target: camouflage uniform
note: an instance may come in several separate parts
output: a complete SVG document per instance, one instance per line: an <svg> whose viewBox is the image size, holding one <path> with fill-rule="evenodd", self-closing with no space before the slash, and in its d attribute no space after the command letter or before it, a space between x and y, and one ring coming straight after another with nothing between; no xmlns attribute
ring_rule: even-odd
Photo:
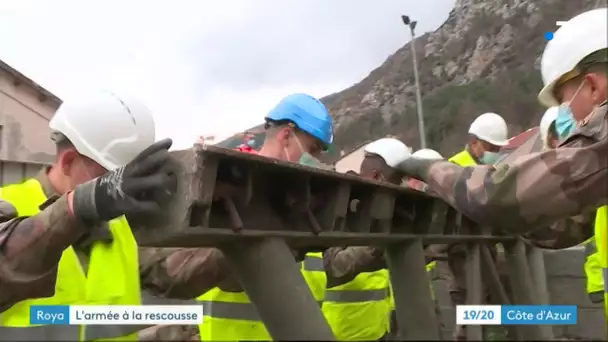
<svg viewBox="0 0 608 342"><path fill-rule="evenodd" d="M54 294L58 263L65 248L72 245L76 251L85 271L88 263L88 250L93 242L109 242L112 238L106 224L85 228L79 225L68 213L68 206L66 196L59 196L52 190L44 169L36 176L49 200L41 205L42 211L33 217L18 217L15 208L7 202L0 201L0 313L17 302L31 298L48 297ZM140 268L142 289L155 296L182 299L192 299L216 286L228 275L229 269L223 256L219 250L212 248L172 249L140 248ZM190 327L179 327L180 330L189 331Z"/></svg>
<svg viewBox="0 0 608 342"><path fill-rule="evenodd" d="M426 182L444 200L471 219L481 224L512 234L527 234L562 219L583 213L589 213L608 203L608 124L607 105L605 101L575 132L556 149L520 157L508 165L468 167L464 168L446 161L408 160L401 167L407 173ZM561 239L561 245L575 245L581 242L580 230L586 227L586 219L577 218L551 227L553 233L557 232L566 237ZM555 235L549 241L534 236L543 236L537 231L528 236L537 244L557 245Z"/></svg>
<svg viewBox="0 0 608 342"><path fill-rule="evenodd" d="M608 124L607 105L605 101L582 124L576 131L555 150L537 152L541 145L532 140L524 144L497 166L461 167L451 162L418 160L406 161L402 166L403 171L426 182L437 195L474 221L506 233L524 235L530 243L543 248L565 248L579 244L593 235L593 225L596 209L608 202ZM465 287L459 282L465 278L455 273L454 290L459 291ZM451 264L458 262L453 256L449 259ZM450 265L456 270L459 265ZM455 300L462 301L463 297Z"/></svg>
<svg viewBox="0 0 608 342"><path fill-rule="evenodd" d="M354 246L352 247L330 247L323 253L323 257L327 278L327 287L329 288L350 282L360 273L365 272L373 272L387 267L383 257L383 251L376 248L365 246Z"/></svg>

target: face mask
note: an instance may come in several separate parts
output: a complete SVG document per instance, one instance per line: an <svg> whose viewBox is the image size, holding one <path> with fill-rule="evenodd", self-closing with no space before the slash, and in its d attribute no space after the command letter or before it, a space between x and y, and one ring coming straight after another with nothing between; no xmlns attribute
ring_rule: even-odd
<svg viewBox="0 0 608 342"><path fill-rule="evenodd" d="M575 99L585 82L583 81L573 96L570 100L561 104L558 108L558 114L555 121L555 129L559 139L561 141L565 140L577 127L577 123L573 116L570 104Z"/></svg>
<svg viewBox="0 0 608 342"><path fill-rule="evenodd" d="M255 143L256 143L254 139L249 139L247 142L247 146L252 147L252 148L255 147Z"/></svg>
<svg viewBox="0 0 608 342"><path fill-rule="evenodd" d="M299 164L307 166L316 167L320 164L320 161L319 161L307 152L303 152L300 157L298 161Z"/></svg>
<svg viewBox="0 0 608 342"><path fill-rule="evenodd" d="M576 122L573 117L568 103L563 103L565 104L560 105L558 109L558 114L555 121L555 129L560 141L561 141L568 137L576 128Z"/></svg>
<svg viewBox="0 0 608 342"><path fill-rule="evenodd" d="M498 159L500 155L498 154L500 153L485 151L483 155L481 156L480 161L482 164L487 165L493 165Z"/></svg>
<svg viewBox="0 0 608 342"><path fill-rule="evenodd" d="M301 152L300 158L298 160L298 164L322 169L329 170L334 169L329 165L323 163L309 153L305 151L298 137L295 135L296 142ZM286 155L289 156L287 150L285 150Z"/></svg>

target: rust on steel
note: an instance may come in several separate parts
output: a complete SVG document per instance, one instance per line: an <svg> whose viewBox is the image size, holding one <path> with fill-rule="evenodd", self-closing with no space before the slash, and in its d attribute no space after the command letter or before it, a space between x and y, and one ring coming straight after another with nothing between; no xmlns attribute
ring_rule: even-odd
<svg viewBox="0 0 608 342"><path fill-rule="evenodd" d="M346 245L384 245L395 242L421 239L427 244L446 244L475 240L497 242L513 240L513 237L487 234L473 234L459 230L459 214L439 199L414 190L362 178L270 159L214 146L196 145L190 149L172 152L173 160L171 167L177 178L177 192L159 215L152 218L130 218L139 244L143 246L168 247L192 247L215 246L234 239L257 239L263 237L283 238L290 246L300 247Z"/></svg>
<svg viewBox="0 0 608 342"><path fill-rule="evenodd" d="M467 297L466 304L483 304L483 283L488 283L491 292L504 303L533 304L532 294L544 293L543 284L532 280L523 242L515 236L495 236L489 227L480 227L437 198L414 190L362 178L270 159L213 146L196 145L191 149L173 152L170 168L177 178L177 191L166 202L163 211L152 217L128 217L139 245L154 247L216 247L222 250L274 340L334 340L333 335L297 267L290 249L322 250L330 246L359 245L384 246L393 290L399 328L397 338L401 340L438 340L440 336L425 268L425 247L433 244L438 254L443 254L451 246L460 246L465 256ZM509 299L498 277L488 247L499 242L506 247L513 298ZM519 340L537 340L550 337L540 329L523 326L512 332L511 338ZM480 326L471 326L465 331L469 340L485 340Z"/></svg>

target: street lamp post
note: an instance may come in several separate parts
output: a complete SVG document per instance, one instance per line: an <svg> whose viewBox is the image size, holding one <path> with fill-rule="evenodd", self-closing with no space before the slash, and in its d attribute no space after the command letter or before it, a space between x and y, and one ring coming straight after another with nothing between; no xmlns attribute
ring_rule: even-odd
<svg viewBox="0 0 608 342"><path fill-rule="evenodd" d="M412 38L410 44L412 52L413 67L414 73L416 93L417 111L419 131L421 148L426 148L426 144L425 129L421 95L416 55L415 44L415 29L417 22L410 20L409 16L402 15L402 20L404 24L410 28Z"/></svg>

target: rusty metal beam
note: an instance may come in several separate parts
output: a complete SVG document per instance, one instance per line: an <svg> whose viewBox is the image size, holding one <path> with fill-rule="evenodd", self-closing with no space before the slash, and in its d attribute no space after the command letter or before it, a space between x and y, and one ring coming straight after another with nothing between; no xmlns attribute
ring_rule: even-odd
<svg viewBox="0 0 608 342"><path fill-rule="evenodd" d="M440 335L438 329L437 319L434 307L430 285L426 272L424 254L421 240L412 242L396 244L387 248L387 262L392 285L395 304L398 329L398 340L418 341L423 340L428 341L439 340Z"/></svg>
<svg viewBox="0 0 608 342"><path fill-rule="evenodd" d="M513 241L512 237L472 234L446 230L457 216L443 201L413 190L352 176L272 160L211 146L199 147L193 149L173 152L173 163L170 167L178 179L178 193L169 200L164 211L156 217L128 217L140 246L167 247L195 247L216 246L229 241L267 237L283 238L291 247L325 247L337 245L381 245L423 239L424 244L447 244L475 240L486 240L490 242ZM370 217L369 207L382 196L392 198L384 205L393 213L380 220ZM425 231L399 232L389 227L410 224L421 217L427 217L429 224ZM360 210L350 210L356 201Z"/></svg>
<svg viewBox="0 0 608 342"><path fill-rule="evenodd" d="M336 340L331 330L301 273L290 250L282 240L274 238L268 238L248 242L234 243L221 248L251 301L255 306L273 340L280 341L297 340L301 341L312 340Z"/></svg>
<svg viewBox="0 0 608 342"><path fill-rule="evenodd" d="M471 241L485 241L490 243L511 241L515 238L510 237L469 235L449 236L443 235L419 234L403 234L332 232L323 232L319 235L305 232L258 230L244 230L238 233L220 228L209 228L200 231L179 233L172 236L168 234L158 238L148 235L142 230L138 235L138 245L146 247L212 247L236 240L256 240L263 237L283 238L289 246L296 248L311 247L326 247L343 245L354 246L387 246L399 242L409 242L421 240L426 244L446 244L465 243Z"/></svg>
<svg viewBox="0 0 608 342"><path fill-rule="evenodd" d="M424 248L431 244L444 244L448 247L463 246L467 261L468 304L481 304L480 244L498 243L511 244L518 239L513 236L495 236L480 229L439 199L413 190L361 178L269 159L212 146L197 145L192 149L174 152L170 169L177 177L177 191L165 204L165 210L156 217L128 217L139 245L155 247L217 247L223 250L250 298L258 310L274 340L329 340L333 337L298 269L289 248L320 250L330 246L359 245L385 246L397 310L397 317L403 340L437 340L439 336L427 275L425 271ZM518 275L526 269L526 280L530 278L524 255L517 254L511 263L516 278L523 279ZM480 329L469 327L468 334L471 339L481 339ZM529 284L525 280L516 282L519 290L527 290ZM532 303L531 299L520 295L521 303ZM532 332L531 337L541 337Z"/></svg>
<svg viewBox="0 0 608 342"><path fill-rule="evenodd" d="M550 303L547 285L546 273L543 253L541 249L531 246L526 246L527 258L531 276L532 283L534 290L534 294L535 304L540 305L549 305ZM538 326L543 340L553 340L554 336L553 327L549 325Z"/></svg>
<svg viewBox="0 0 608 342"><path fill-rule="evenodd" d="M525 244L521 239L516 242L505 245L505 254L509 271L509 277L514 299L514 304L535 304L534 297L535 293L526 256L526 248ZM528 341L543 340L543 335L540 326L528 325L522 325L517 327L521 334Z"/></svg>

